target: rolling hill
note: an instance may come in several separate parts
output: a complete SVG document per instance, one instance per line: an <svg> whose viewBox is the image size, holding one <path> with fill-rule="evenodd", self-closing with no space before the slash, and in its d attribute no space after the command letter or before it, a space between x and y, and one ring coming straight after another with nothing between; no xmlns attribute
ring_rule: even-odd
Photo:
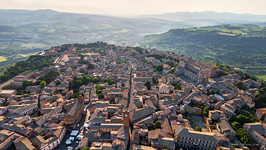
<svg viewBox="0 0 266 150"><path fill-rule="evenodd" d="M224 13L208 12L195 12L191 13L187 12L181 12L169 14L143 16L139 16L132 18L96 15L92 14L84 14L61 12L54 11L49 9L32 11L28 10L8 10L0 9L0 55L2 58L0 64L0 72L8 65L12 64L27 57L31 54L36 53L48 48L53 45L60 45L66 43L89 43L99 41L103 41L110 44L129 46L139 46L143 37L147 35L164 33L172 29L186 30L182 28L190 28L202 26L206 26L226 24L228 23L236 25L241 24L250 24L250 23L262 26L265 25L265 16L245 14L241 15ZM172 37L170 34L170 36L166 35L166 37ZM240 18L246 18L244 20ZM172 32L176 30L171 30Z"/></svg>
<svg viewBox="0 0 266 150"><path fill-rule="evenodd" d="M146 36L142 39L141 46L145 47L154 48L161 50L173 52L182 55L190 56L199 59L203 61L210 62L228 64L232 66L241 68L246 70L250 73L258 76L265 75L266 71L266 42L265 44L266 36L266 27L262 27L255 25L221 25L217 26L213 26L197 28L183 29L173 29L165 33Z"/></svg>

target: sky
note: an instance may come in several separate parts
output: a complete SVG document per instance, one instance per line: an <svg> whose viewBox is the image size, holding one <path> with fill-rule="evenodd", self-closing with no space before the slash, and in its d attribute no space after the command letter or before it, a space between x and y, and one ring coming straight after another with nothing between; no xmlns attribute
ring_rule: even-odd
<svg viewBox="0 0 266 150"><path fill-rule="evenodd" d="M226 12L230 12L240 14L245 13L266 15L266 10L265 8L266 4L266 0L0 0L0 9L25 9L29 10L46 9L50 9L62 12L71 12L78 13L97 14L105 15L124 16L132 16L153 14L157 14L177 12L198 12L207 11Z"/></svg>

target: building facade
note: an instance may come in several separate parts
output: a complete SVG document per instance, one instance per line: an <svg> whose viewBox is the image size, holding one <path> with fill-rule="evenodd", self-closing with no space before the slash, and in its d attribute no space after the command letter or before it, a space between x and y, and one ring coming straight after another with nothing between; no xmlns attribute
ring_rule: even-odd
<svg viewBox="0 0 266 150"><path fill-rule="evenodd" d="M180 62L176 69L176 72L174 72L178 75L183 75L188 78L194 82L201 83L206 83L210 77L213 77L217 75L217 68L211 65L198 62L197 60L192 60L194 59L182 57L180 60Z"/></svg>

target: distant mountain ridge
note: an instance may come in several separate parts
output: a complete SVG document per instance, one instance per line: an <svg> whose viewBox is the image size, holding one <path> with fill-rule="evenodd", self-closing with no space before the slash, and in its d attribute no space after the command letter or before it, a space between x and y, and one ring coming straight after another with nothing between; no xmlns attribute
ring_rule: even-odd
<svg viewBox="0 0 266 150"><path fill-rule="evenodd" d="M219 20L234 20L253 21L261 21L265 22L266 20L266 15L245 14L239 14L224 12L218 13L220 12L208 11L205 11L201 12L181 12L169 13L154 15L148 15L138 16L141 18L153 18L169 20L194 20L203 19L212 20L210 19Z"/></svg>

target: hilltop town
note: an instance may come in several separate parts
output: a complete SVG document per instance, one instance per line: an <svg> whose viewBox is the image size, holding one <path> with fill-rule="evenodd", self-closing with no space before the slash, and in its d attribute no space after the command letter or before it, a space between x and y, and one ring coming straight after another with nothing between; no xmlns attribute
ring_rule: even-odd
<svg viewBox="0 0 266 150"><path fill-rule="evenodd" d="M64 150L68 149L93 150L103 149L114 150L139 150L172 149L228 150L266 149L266 110L265 105L266 85L242 72L233 70L220 64L209 64L184 56L179 56L173 53L135 47L127 47L111 45L101 42L86 44L67 44L51 48L29 58L8 68L0 78L1 83L0 116L0 150L12 149L25 150Z"/></svg>

